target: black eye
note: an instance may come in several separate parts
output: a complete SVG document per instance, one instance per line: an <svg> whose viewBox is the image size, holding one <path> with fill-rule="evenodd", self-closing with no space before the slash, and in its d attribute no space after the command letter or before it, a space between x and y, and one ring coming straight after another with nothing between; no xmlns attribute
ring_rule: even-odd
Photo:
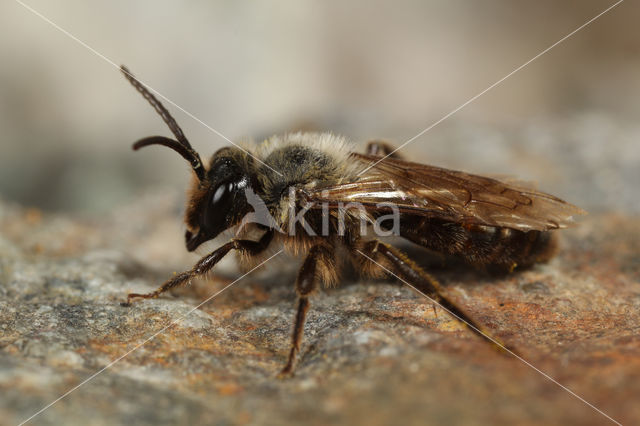
<svg viewBox="0 0 640 426"><path fill-rule="evenodd" d="M214 205L219 203L226 194L227 196L228 190L228 185L222 185L217 188L212 197L212 199L211 203Z"/></svg>
<svg viewBox="0 0 640 426"><path fill-rule="evenodd" d="M226 203L229 197L235 189L235 186L233 182L228 182L230 183L222 184L217 187L213 194L211 198L211 205L214 206Z"/></svg>
<svg viewBox="0 0 640 426"><path fill-rule="evenodd" d="M230 182L228 183L223 183L216 188L211 196L209 204L204 211L203 224L207 229L213 229L225 224L227 214L230 208L231 200L235 188L234 183Z"/></svg>

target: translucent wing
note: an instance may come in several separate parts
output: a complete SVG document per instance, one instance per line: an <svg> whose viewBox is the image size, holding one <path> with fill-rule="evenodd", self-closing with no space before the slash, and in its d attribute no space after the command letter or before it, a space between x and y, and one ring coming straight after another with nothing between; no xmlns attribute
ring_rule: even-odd
<svg viewBox="0 0 640 426"><path fill-rule="evenodd" d="M379 203L391 203L407 214L438 218L454 222L503 227L525 231L532 230L543 231L567 227L573 222L572 216L586 213L581 209L556 197L521 185L508 183L492 178L390 158L386 158L369 169L355 180L326 187L317 188L307 194L310 200L334 205L338 203L359 203L372 213L384 210L388 212L388 207L381 207ZM352 152L352 158L361 163L365 170L381 158Z"/></svg>

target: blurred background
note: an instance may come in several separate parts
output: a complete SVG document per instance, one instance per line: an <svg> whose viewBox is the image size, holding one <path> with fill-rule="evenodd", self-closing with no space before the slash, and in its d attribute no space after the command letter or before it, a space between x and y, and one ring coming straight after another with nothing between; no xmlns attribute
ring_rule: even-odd
<svg viewBox="0 0 640 426"><path fill-rule="evenodd" d="M138 78L232 140L256 140L310 123L316 128L345 134L361 150L368 139L385 138L400 145L610 6L614 1L444 1L254 2L62 1L26 0L28 5L116 64L126 64ZM539 187L595 212L610 210L640 213L640 123L640 39L637 26L640 5L627 0L407 146L402 152L413 160L480 173L512 174L538 182ZM18 3L5 0L0 7L0 198L49 211L101 214L148 193L173 193L184 190L189 178L188 165L172 151L159 148L132 153L130 144L143 136L171 134L157 115L111 64L79 44ZM197 150L206 157L228 142L165 101Z"/></svg>

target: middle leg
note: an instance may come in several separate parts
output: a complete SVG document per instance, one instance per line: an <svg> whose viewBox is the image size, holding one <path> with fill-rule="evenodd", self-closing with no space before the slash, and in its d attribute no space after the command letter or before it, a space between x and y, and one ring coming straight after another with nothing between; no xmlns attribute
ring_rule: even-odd
<svg viewBox="0 0 640 426"><path fill-rule="evenodd" d="M279 375L279 377L286 377L292 375L295 365L296 359L300 349L300 344L302 340L306 316L309 306L309 296L317 287L318 280L328 283L336 279L335 274L335 263L333 253L331 248L320 245L316 245L311 248L300 269L298 275L296 282L296 291L298 294L298 308L296 314L289 355L287 363Z"/></svg>

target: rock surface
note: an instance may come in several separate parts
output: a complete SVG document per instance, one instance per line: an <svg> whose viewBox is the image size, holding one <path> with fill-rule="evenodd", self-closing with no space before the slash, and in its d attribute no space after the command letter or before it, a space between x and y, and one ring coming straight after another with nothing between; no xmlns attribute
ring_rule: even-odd
<svg viewBox="0 0 640 426"><path fill-rule="evenodd" d="M82 385L29 421L33 424L326 424L335 422L353 424L486 424L497 423L540 424L608 424L609 419L543 375L547 374L604 413L625 424L640 423L640 220L620 215L600 214L585 217L580 226L563 232L563 246L557 258L548 264L501 278L485 275L462 266L429 259L424 261L458 301L497 336L519 350L525 362L497 352L427 300L392 281L363 282L347 277L341 287L322 291L313 298L296 376L282 381L274 378L286 360L295 302L293 287L297 262L278 257L195 310L200 303L240 276L232 259L224 262L211 279L162 297L126 308L119 305L128 291L150 291L172 272L187 268L198 258L184 253L176 197L147 197L100 220L49 215L4 203L0 209L0 423L17 425L75 387Z"/></svg>

